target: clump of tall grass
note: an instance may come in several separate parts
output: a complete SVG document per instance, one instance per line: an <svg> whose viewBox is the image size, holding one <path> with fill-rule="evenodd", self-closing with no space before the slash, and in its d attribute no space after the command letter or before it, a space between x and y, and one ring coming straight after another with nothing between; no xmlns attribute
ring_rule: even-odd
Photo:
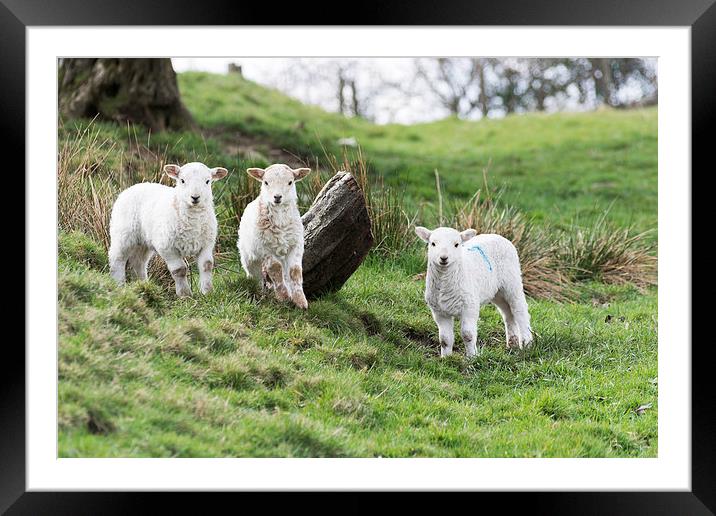
<svg viewBox="0 0 716 516"><path fill-rule="evenodd" d="M593 279L610 284L632 284L642 289L656 284L657 272L656 244L648 239L649 232L635 233L629 228L618 228L609 223L606 211L590 226L582 227L576 222L560 236L558 248L558 259L571 278L577 281L589 279Z"/></svg>
<svg viewBox="0 0 716 516"><path fill-rule="evenodd" d="M496 233L510 240L516 247L520 260L524 287L527 294L536 298L548 298L565 302L569 296L569 281L563 270L557 256L557 243L549 233L538 227L523 214L509 206L501 206L491 197L481 195L479 190L470 200L453 208L449 225L461 230L472 228L481 233Z"/></svg>
<svg viewBox="0 0 716 516"><path fill-rule="evenodd" d="M260 183L241 170L236 169L226 181L214 184L215 208L219 229L217 240L224 247L231 245L235 248L238 227L243 212L247 205L257 197L260 189Z"/></svg>
<svg viewBox="0 0 716 516"><path fill-rule="evenodd" d="M351 156L345 150L340 163L336 157L326 155L327 161L333 173L340 171L350 172L355 178L364 193L368 213L371 220L371 229L374 239L374 244L371 252L384 257L394 257L413 247L415 237L412 230L418 214L408 214L404 207L404 192L385 186L383 176L370 170L370 166L359 146ZM311 184L311 194L314 199L325 182L324 178L316 175Z"/></svg>
<svg viewBox="0 0 716 516"><path fill-rule="evenodd" d="M167 150L156 152L140 142L128 125L128 144L102 136L102 129L93 122L77 125L74 130L65 131L59 143L58 156L58 226L61 231L80 231L103 245L106 252L110 247L109 226L112 207L119 193L133 184L149 181L166 184L170 182L162 172L163 167L167 162ZM163 262L156 257L150 264L150 274L169 285L170 276Z"/></svg>
<svg viewBox="0 0 716 516"><path fill-rule="evenodd" d="M75 132L70 132L60 141L58 156L58 222L60 229L67 231L77 230L89 234L107 248L109 247L109 221L114 200L119 192L137 182L148 181L160 182L162 178L162 168L165 161L164 157L156 155L146 148L137 155L122 152L117 143L101 136L101 131L91 123L84 126L78 126Z"/></svg>

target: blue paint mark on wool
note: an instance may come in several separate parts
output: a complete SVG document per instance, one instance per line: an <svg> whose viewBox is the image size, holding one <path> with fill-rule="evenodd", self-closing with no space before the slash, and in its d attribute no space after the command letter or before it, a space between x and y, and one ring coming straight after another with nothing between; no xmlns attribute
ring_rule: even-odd
<svg viewBox="0 0 716 516"><path fill-rule="evenodd" d="M474 251L476 251L480 253L483 259L486 263L490 272L493 270L492 267L491 263L489 259L483 249L478 245L473 245L473 246L466 248L470 251L476 252Z"/></svg>

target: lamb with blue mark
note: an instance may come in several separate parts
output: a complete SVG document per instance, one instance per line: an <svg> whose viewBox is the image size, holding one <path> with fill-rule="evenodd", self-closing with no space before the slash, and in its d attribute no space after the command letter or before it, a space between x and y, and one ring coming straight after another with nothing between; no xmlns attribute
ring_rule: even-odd
<svg viewBox="0 0 716 516"><path fill-rule="evenodd" d="M443 227L432 230L418 226L414 231L427 245L428 264L426 278L425 298L439 330L441 356L451 355L454 342L454 318L459 319L467 356L476 355L477 327L481 305L493 303L501 314L505 325L507 347L521 349L530 345L532 336L528 307L524 291L518 254L513 244L505 238L496 234L480 234L471 229L460 232L454 229Z"/></svg>

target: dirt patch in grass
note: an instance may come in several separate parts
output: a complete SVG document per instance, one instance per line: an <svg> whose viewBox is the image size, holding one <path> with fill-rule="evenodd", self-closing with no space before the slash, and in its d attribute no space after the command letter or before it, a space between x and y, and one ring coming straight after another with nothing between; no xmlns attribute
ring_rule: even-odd
<svg viewBox="0 0 716 516"><path fill-rule="evenodd" d="M358 314L358 317L364 325L366 332L369 336L373 336L380 335L382 329L382 325L378 319L372 313L366 312L362 312Z"/></svg>
<svg viewBox="0 0 716 516"><path fill-rule="evenodd" d="M91 409L88 412L86 425L89 432L93 434L105 435L115 431L115 424L101 410Z"/></svg>
<svg viewBox="0 0 716 516"><path fill-rule="evenodd" d="M434 348L438 343L433 337L431 332L427 330L418 329L413 327L406 327L402 329L403 335L412 342L424 347Z"/></svg>
<svg viewBox="0 0 716 516"><path fill-rule="evenodd" d="M252 161L264 161L269 164L276 163L282 163L294 168L306 166L308 162L296 154L284 148L278 147L264 137L257 135L252 135L233 129L218 127L202 129L203 135L217 140L221 145L223 150L227 155L239 157Z"/></svg>

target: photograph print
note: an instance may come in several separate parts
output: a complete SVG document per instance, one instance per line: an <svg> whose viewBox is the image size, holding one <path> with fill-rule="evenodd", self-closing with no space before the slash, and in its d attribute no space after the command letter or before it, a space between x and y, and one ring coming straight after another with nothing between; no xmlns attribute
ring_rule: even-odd
<svg viewBox="0 0 716 516"><path fill-rule="evenodd" d="M657 179L658 59L645 57L214 58L66 58L58 59L58 356L58 457L321 457L650 458L658 456Z"/></svg>

